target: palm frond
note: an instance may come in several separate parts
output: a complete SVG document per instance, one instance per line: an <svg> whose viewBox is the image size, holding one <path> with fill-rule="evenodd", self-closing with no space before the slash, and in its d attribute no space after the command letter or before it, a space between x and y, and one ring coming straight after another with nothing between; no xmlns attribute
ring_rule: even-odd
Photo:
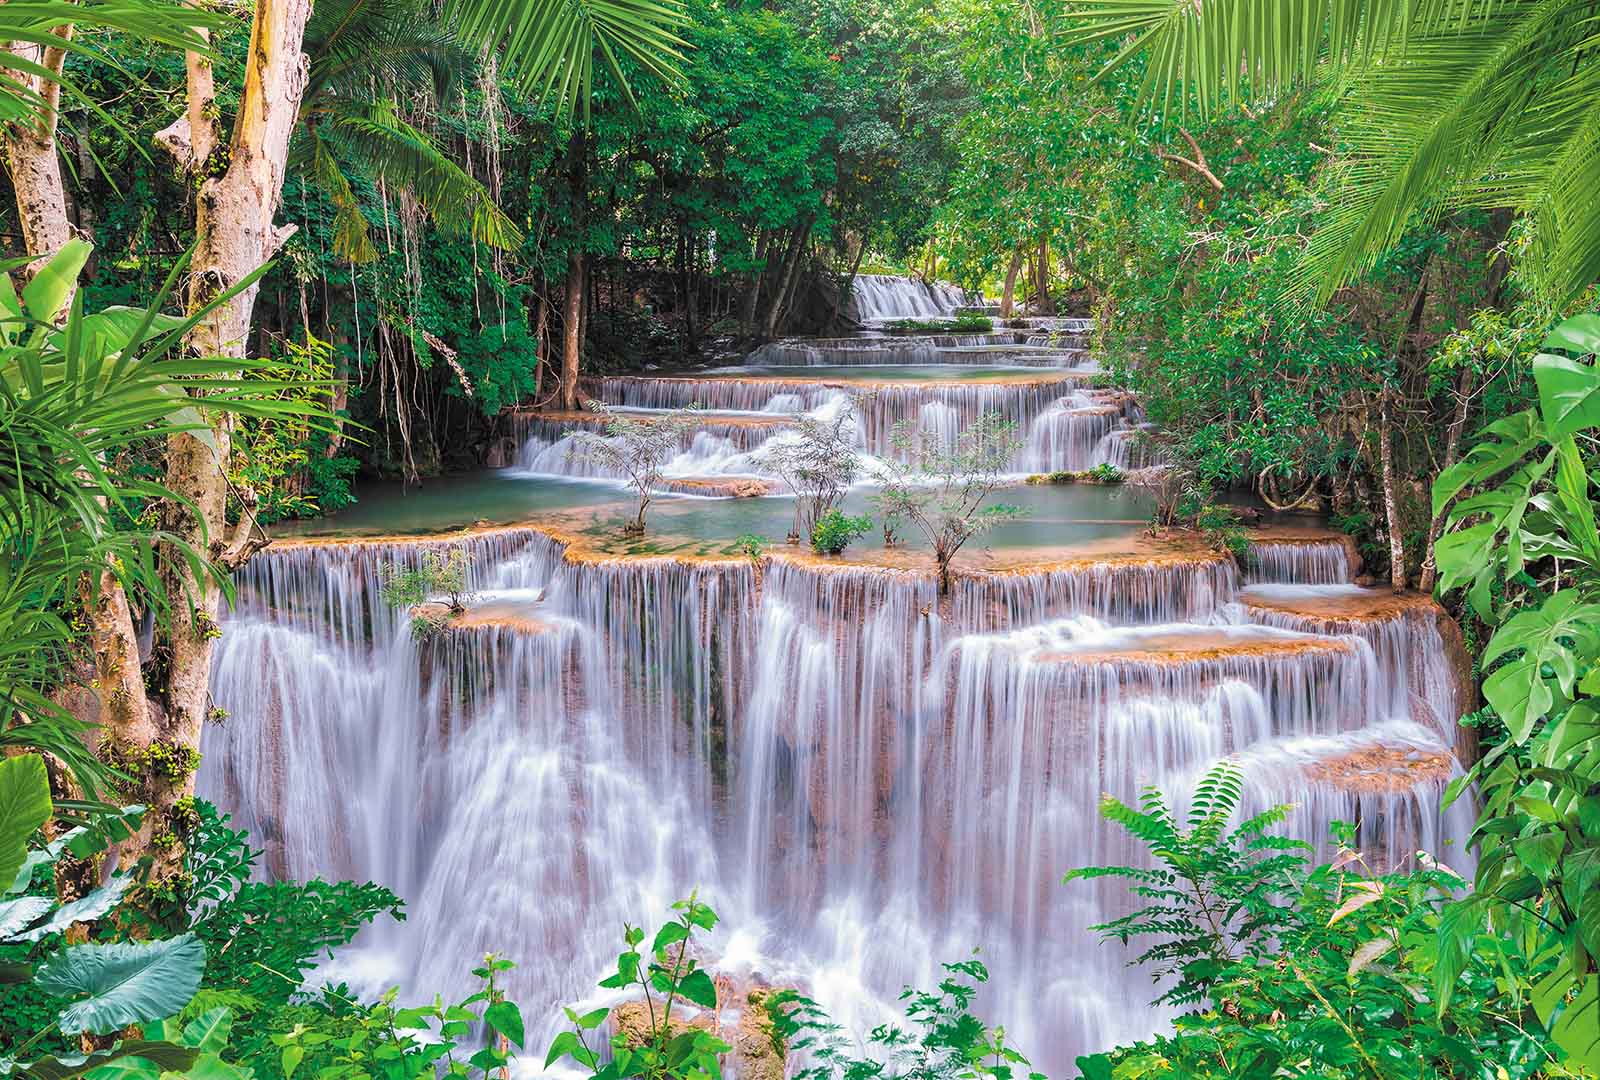
<svg viewBox="0 0 1600 1080"><path fill-rule="evenodd" d="M436 18L430 6L417 0L326 0L317 4L306 30L305 50L311 64L303 111L314 115L327 95L357 99L378 89L392 97L428 89L436 101L443 101L472 60L445 23Z"/></svg>
<svg viewBox="0 0 1600 1080"><path fill-rule="evenodd" d="M74 3L67 0L9 0L0 6L0 41L46 49L59 49L70 55L105 59L93 42L83 37L57 33L63 27L112 30L176 49L210 53L210 47L198 31L220 29L229 21L225 14L206 12L195 6L164 0L104 0L100 2ZM36 90L40 80L58 83L64 97L84 103L109 120L70 75L58 73L14 51L0 50L0 119L9 122L37 122L46 118L51 104Z"/></svg>
<svg viewBox="0 0 1600 1080"><path fill-rule="evenodd" d="M1514 142L1570 38L1570 0L1504 0L1491 15L1468 24L1411 36L1403 61L1367 68L1347 107L1349 153L1332 207L1323 215L1285 291L1290 298L1314 295L1321 300L1369 268L1417 222L1440 213L1485 175Z"/></svg>
<svg viewBox="0 0 1600 1080"><path fill-rule="evenodd" d="M1176 103L1181 111L1192 99L1203 115L1222 102L1270 98L1295 85L1313 82L1324 62L1337 67L1382 58L1404 48L1413 31L1463 29L1498 6L1501 0L1205 0L1076 0L1063 22L1064 36L1073 43L1129 38L1127 45L1106 65L1109 71L1142 54L1147 63L1141 99L1165 115Z"/></svg>
<svg viewBox="0 0 1600 1080"><path fill-rule="evenodd" d="M594 54L598 50L630 100L631 90L618 59L625 55L651 75L671 83L681 78L680 62L685 44L679 34L687 19L680 0L518 0L446 0L443 20L456 27L459 39L470 47L492 50L504 58L509 74L523 90L550 96L561 111L568 112L580 101L587 118L592 87Z"/></svg>
<svg viewBox="0 0 1600 1080"><path fill-rule="evenodd" d="M359 169L413 194L439 227L448 232L471 236L477 242L508 249L521 244L521 231L496 204L485 187L448 158L427 134L400 119L390 101L343 103L338 110L328 114L321 126L327 140Z"/></svg>

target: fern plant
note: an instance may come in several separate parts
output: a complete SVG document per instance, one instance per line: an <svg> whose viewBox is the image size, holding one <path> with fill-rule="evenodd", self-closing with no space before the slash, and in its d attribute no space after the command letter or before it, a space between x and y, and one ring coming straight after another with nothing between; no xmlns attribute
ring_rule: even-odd
<svg viewBox="0 0 1600 1080"><path fill-rule="evenodd" d="M1269 834L1267 830L1285 821L1288 807L1276 807L1229 828L1243 791L1239 770L1224 763L1208 772L1199 783L1186 819L1179 820L1158 788L1145 787L1137 809L1107 795L1101 803L1102 816L1126 829L1144 843L1158 864L1151 868L1127 866L1089 867L1068 871L1065 882L1113 877L1130 881L1135 895L1148 902L1135 912L1091 928L1126 945L1136 939L1152 942L1132 963L1153 966L1158 979L1175 979L1157 1000L1178 1005L1198 1002L1248 943L1283 926L1290 914L1275 896L1307 862L1310 844Z"/></svg>
<svg viewBox="0 0 1600 1080"><path fill-rule="evenodd" d="M1269 831L1284 821L1288 807L1275 807L1234 825L1244 785L1238 768L1224 762L1203 776L1186 816L1179 818L1158 789L1146 788L1136 809L1107 796L1101 812L1143 842L1153 865L1083 868L1067 874L1067 881L1122 878L1144 906L1096 928L1109 940L1149 942L1133 960L1168 983L1156 1000L1188 1007L1169 1034L1077 1060L1087 1080L1316 1077L1322 1080L1414 1080L1424 1077L1565 1075L1530 1003L1528 975L1501 964L1499 943L1481 918L1448 902L1466 883L1424 854L1417 869L1380 874L1363 854L1349 847L1355 830L1337 822L1338 855L1328 864L1312 867L1310 845Z"/></svg>

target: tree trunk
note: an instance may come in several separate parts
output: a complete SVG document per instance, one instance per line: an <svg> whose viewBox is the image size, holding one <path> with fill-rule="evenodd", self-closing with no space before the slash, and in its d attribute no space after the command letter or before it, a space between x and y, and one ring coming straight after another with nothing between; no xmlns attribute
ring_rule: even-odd
<svg viewBox="0 0 1600 1080"><path fill-rule="evenodd" d="M545 286L542 282L539 290L534 331L534 341L536 353L535 362L533 399L536 405L542 405L543 401L542 389L545 369L548 363L548 324L549 304Z"/></svg>
<svg viewBox="0 0 1600 1080"><path fill-rule="evenodd" d="M763 324L763 338L770 339L774 337L781 313L810 233L811 220L808 216L796 229L792 236L781 266L781 270Z"/></svg>
<svg viewBox="0 0 1600 1080"><path fill-rule="evenodd" d="M1035 264L1037 279L1035 289L1036 301L1035 306L1037 315L1054 315L1054 305L1049 291L1050 275L1050 252L1047 236L1041 236L1038 243L1038 252Z"/></svg>
<svg viewBox="0 0 1600 1080"><path fill-rule="evenodd" d="M24 272L30 277L43 261L60 250L73 235L69 220L57 138L60 83L32 74L13 72L11 77L44 100L45 112L38 120L25 118L6 125L4 140L6 166L15 192L19 223L27 253L37 261ZM18 58L59 75L65 56L64 47L43 47L29 43L11 43L6 50ZM54 32L64 40L70 38L73 28L64 25ZM64 307L70 305L77 289L75 281L68 293Z"/></svg>
<svg viewBox="0 0 1600 1080"><path fill-rule="evenodd" d="M188 113L156 137L197 180L195 249L190 266L187 304L191 313L215 304L189 333L187 345L198 356L244 357L258 288L255 284L217 305L215 299L273 257L295 228L274 226L289 146L309 68L301 48L311 0L256 0L241 98L223 170L218 168L215 93L210 63L192 52L187 58ZM139 836L123 847L124 866L149 855L152 881L157 887L181 868L181 845L151 842L163 833L182 835L183 817L174 805L192 793L203 724L211 715L209 677L221 594L211 578L195 575L177 548L164 549L163 585L171 612L170 625L156 645L163 658L156 693L165 712L140 729L113 729L117 753L133 766L139 797L148 807ZM167 442L164 482L180 498L161 507L162 525L227 572L237 568L267 542L254 518L254 493L243 489L239 525L230 532L226 518L231 425L221 420L209 433L172 435Z"/></svg>
<svg viewBox="0 0 1600 1080"><path fill-rule="evenodd" d="M1023 264L1024 254L1023 246L1019 243L1012 254L1012 258L1005 277L1000 307L1000 315L1004 320L1013 317L1016 283Z"/></svg>
<svg viewBox="0 0 1600 1080"><path fill-rule="evenodd" d="M1460 439L1467 420L1474 377L1473 369L1464 366L1460 372L1455 390L1456 398L1451 421L1447 431L1447 439L1441 472L1457 463L1459 456ZM1432 518L1429 529L1417 588L1424 593L1432 593L1437 577L1435 546L1442 533L1448 511L1447 507Z"/></svg>
<svg viewBox="0 0 1600 1080"><path fill-rule="evenodd" d="M1400 518L1397 495L1397 483L1393 453L1393 439L1391 405L1394 391L1386 386L1380 394L1380 420L1379 429L1382 484L1391 558L1391 582L1396 592L1405 590L1408 584L1402 524Z"/></svg>
<svg viewBox="0 0 1600 1080"><path fill-rule="evenodd" d="M565 289L563 316L562 409L573 412L579 408L578 391L582 338L581 318L584 295L585 260L582 252L575 250L570 254Z"/></svg>
<svg viewBox="0 0 1600 1080"><path fill-rule="evenodd" d="M759 235L748 290L742 300L740 312L740 326L747 337L754 336L756 316L767 264L773 244L773 238L770 232L764 231Z"/></svg>

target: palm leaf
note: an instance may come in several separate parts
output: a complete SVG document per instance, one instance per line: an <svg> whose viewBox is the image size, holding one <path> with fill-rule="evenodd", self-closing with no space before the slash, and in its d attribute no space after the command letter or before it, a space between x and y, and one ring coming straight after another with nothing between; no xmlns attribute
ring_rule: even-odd
<svg viewBox="0 0 1600 1080"><path fill-rule="evenodd" d="M324 136L363 171L411 193L443 231L470 236L479 243L509 249L521 244L521 231L495 203L486 188L447 157L428 135L399 118L391 101L346 102L324 119Z"/></svg>
<svg viewBox="0 0 1600 1080"><path fill-rule="evenodd" d="M678 33L687 20L680 0L524 0L515 4L498 0L446 0L444 21L457 27L458 37L466 46L491 50L504 57L510 76L522 90L549 96L563 113L581 101L585 118L589 115L594 53L598 50L630 101L633 95L618 59L625 55L650 74L670 83L681 78L680 63L684 43Z"/></svg>

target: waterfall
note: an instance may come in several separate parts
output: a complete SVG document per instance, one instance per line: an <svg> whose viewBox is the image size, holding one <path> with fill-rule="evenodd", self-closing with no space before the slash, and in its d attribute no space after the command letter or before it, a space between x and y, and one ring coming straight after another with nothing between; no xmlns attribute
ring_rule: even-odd
<svg viewBox="0 0 1600 1080"><path fill-rule="evenodd" d="M239 602L216 653L212 692L233 718L209 734L199 786L266 846L268 874L376 879L408 899L407 923L373 928L334 974L369 990L397 982L427 992L457 992L476 957L493 948L519 961L508 987L546 1037L563 1023L557 1005L589 995L623 921L660 920L671 900L694 887L725 916L707 956L777 985L799 985L853 1026L885 1020L902 983L931 985L940 963L979 948L995 977L978 1002L1045 1071L1066 1074L1074 1055L1147 1034L1163 1017L1147 1007L1149 981L1087 928L1129 910L1120 886L1058 883L1069 866L1141 859L1137 845L1095 817L1102 791L1130 800L1150 781L1181 794L1212 761L1232 754L1244 770L1250 807L1295 802L1295 834L1320 841L1332 820L1355 821L1374 859L1396 864L1424 848L1462 869L1470 809L1438 810L1443 786L1460 771L1447 740L1456 707L1432 602L1322 582L1349 564L1342 545L1297 538L1258 545L1248 586L1225 555L1084 558L1002 573L958 572L944 601L927 572L796 559L601 558L578 554L536 528L499 528L444 538L289 544L268 549L239 574ZM379 567L450 543L466 548L476 597L466 618L421 643L379 597Z"/></svg>
<svg viewBox="0 0 1600 1080"><path fill-rule="evenodd" d="M882 322L902 318L936 318L952 315L958 309L972 302L967 293L956 286L927 283L915 278L872 274L857 274L854 280L854 302L857 319L864 323Z"/></svg>

